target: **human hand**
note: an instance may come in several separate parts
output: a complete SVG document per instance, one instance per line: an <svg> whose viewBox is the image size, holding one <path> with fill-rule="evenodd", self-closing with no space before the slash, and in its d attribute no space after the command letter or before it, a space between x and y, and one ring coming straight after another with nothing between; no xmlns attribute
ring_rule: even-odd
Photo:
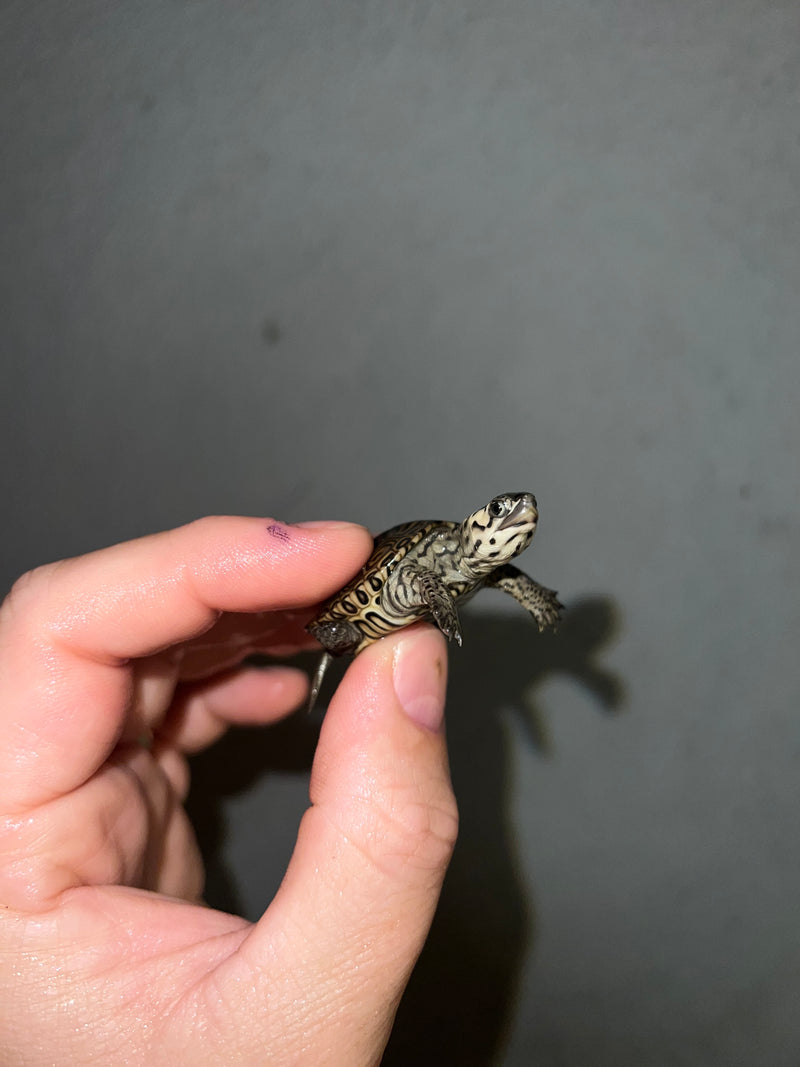
<svg viewBox="0 0 800 1067"><path fill-rule="evenodd" d="M18 582L0 611L0 1044L5 1065L99 1064L354 1065L379 1063L403 989L427 934L455 837L457 820L441 726L447 655L442 637L429 626L404 631L369 647L352 662L326 714L313 766L310 799L286 878L264 915L255 925L201 905L202 863L182 803L188 787L187 754L211 744L230 724L275 722L302 702L308 680L294 668L236 669L250 651L283 654L310 644L302 628L312 606L341 586L363 563L371 546L366 530L345 523L291 526L260 519L216 518L35 570Z"/></svg>

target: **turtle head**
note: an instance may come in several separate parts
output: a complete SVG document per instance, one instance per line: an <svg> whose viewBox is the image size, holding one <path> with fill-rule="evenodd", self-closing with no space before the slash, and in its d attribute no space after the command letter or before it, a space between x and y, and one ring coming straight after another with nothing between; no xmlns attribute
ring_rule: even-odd
<svg viewBox="0 0 800 1067"><path fill-rule="evenodd" d="M512 492L494 497L486 506L467 517L458 530L463 551L462 569L475 576L484 576L513 559L527 548L533 537L538 519L537 503L532 493Z"/></svg>

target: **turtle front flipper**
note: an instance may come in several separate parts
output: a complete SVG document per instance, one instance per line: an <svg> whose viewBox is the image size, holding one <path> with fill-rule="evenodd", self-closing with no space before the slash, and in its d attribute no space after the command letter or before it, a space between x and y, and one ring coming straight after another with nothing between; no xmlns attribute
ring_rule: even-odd
<svg viewBox="0 0 800 1067"><path fill-rule="evenodd" d="M407 564L403 571L403 580L406 585L413 589L421 607L427 609L433 621L448 640L455 640L460 647L462 642L459 620L456 608L456 603L445 582L442 578L427 567L412 567Z"/></svg>
<svg viewBox="0 0 800 1067"><path fill-rule="evenodd" d="M558 623L563 605L558 601L556 592L545 587L511 564L508 564L497 569L485 582L486 586L497 588L510 595L532 615L541 631Z"/></svg>

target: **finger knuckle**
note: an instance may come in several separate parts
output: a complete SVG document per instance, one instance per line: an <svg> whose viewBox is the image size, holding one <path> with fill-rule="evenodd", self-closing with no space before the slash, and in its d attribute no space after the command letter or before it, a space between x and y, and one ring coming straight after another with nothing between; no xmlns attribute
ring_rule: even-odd
<svg viewBox="0 0 800 1067"><path fill-rule="evenodd" d="M14 582L0 607L0 625L8 625L13 622L18 624L22 620L37 613L42 600L52 588L54 576L62 565L60 562L42 565L23 574Z"/></svg>
<svg viewBox="0 0 800 1067"><path fill-rule="evenodd" d="M406 869L410 867L425 871L440 871L447 867L455 845L458 829L458 814L452 795L423 799L404 790L399 790L390 794L382 811L376 849L381 863L389 866L400 865Z"/></svg>

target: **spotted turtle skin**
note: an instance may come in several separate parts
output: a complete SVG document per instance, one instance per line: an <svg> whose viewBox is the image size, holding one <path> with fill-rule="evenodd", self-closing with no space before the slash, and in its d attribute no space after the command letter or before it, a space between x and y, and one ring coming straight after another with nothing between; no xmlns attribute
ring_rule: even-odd
<svg viewBox="0 0 800 1067"><path fill-rule="evenodd" d="M377 536L372 553L360 573L326 602L306 628L326 650L312 686L311 703L315 700L331 656L355 654L388 634L424 618L434 622L449 640L462 643L457 607L484 586L496 587L510 595L529 611L541 630L556 624L562 607L554 591L540 585L509 562L529 546L538 522L538 507L533 493L503 493L460 523L446 520L422 520L398 525Z"/></svg>

